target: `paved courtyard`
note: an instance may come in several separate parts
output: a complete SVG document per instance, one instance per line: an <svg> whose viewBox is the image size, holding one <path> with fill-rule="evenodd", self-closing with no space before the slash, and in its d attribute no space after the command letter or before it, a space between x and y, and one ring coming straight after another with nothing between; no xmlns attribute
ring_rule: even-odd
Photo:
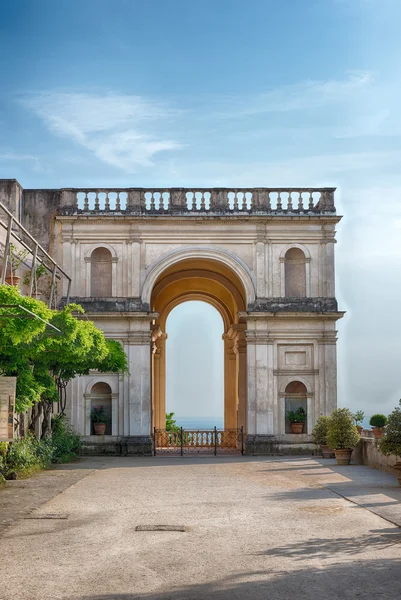
<svg viewBox="0 0 401 600"><path fill-rule="evenodd" d="M387 600L400 600L401 589L401 489L392 475L359 466L337 467L334 462L304 458L200 457L166 458L121 458L83 458L75 464L63 466L25 481L13 482L0 492L2 535L0 539L0 596L1 600L72 599L98 600L259 599L284 600L367 599L379 594ZM136 531L137 526L181 526L185 531Z"/></svg>

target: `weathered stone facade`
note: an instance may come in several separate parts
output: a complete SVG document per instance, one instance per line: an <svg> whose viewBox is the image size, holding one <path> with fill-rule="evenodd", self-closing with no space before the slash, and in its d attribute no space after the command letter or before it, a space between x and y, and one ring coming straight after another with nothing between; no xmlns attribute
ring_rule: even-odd
<svg viewBox="0 0 401 600"><path fill-rule="evenodd" d="M93 399L99 400L94 385L104 383L102 400L109 404L112 421L110 434L103 441L109 444L124 444L132 450L138 441L139 452L151 447L147 444L154 426L163 428L165 416L165 388L166 320L170 311L181 302L193 299L203 299L218 309L224 321L225 373L225 427L244 427L251 451L267 451L273 444L301 446L309 442L311 429L318 415L330 413L336 406L336 321L344 315L336 309L334 260L335 226L339 221L334 204L334 189L167 189L21 190L21 195L5 192L13 187L8 179L0 183L3 200L12 211L17 209L23 222L72 276L71 301L82 303L89 317L109 336L121 342L128 356L130 374L122 379L115 375L94 373L74 380L68 388L68 409L72 424L92 445L100 440L92 434L89 416ZM285 411L303 405L307 413L306 434L290 434Z"/></svg>

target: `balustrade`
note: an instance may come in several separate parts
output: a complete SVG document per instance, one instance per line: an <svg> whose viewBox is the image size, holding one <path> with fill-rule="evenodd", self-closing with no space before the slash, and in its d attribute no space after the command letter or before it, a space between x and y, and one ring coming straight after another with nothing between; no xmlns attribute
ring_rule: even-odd
<svg viewBox="0 0 401 600"><path fill-rule="evenodd" d="M175 214L225 214L318 214L335 212L334 197L335 188L168 188L139 188L103 189L62 189L62 205L65 210L79 214L105 214L109 213L162 215Z"/></svg>

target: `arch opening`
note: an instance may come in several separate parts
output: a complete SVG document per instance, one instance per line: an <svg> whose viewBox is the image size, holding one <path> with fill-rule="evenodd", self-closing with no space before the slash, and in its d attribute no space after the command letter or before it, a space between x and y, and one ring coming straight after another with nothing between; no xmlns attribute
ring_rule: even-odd
<svg viewBox="0 0 401 600"><path fill-rule="evenodd" d="M246 427L246 359L245 324L241 315L246 309L246 291L238 275L223 263L206 258L189 258L173 264L162 272L156 280L152 289L150 308L159 315L153 324L152 347L152 424L158 429L164 429L166 409L166 353L169 347L167 340L167 320L171 312L180 305L192 301L199 301L209 304L219 312L222 322L219 332L223 339L224 428ZM187 352L186 361L190 366L191 356Z"/></svg>
<svg viewBox="0 0 401 600"><path fill-rule="evenodd" d="M209 303L194 300L181 303L170 312L166 324L167 338L166 343L166 413L174 412L178 425L189 428L211 429L214 425L220 428L224 426L224 342L222 338L224 326L222 317L218 310Z"/></svg>

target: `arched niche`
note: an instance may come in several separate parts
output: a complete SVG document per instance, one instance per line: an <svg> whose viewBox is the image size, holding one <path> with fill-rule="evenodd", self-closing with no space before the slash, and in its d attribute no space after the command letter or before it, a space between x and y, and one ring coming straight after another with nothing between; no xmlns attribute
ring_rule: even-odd
<svg viewBox="0 0 401 600"><path fill-rule="evenodd" d="M105 298L112 296L113 285L112 281L113 277L112 260L112 255L109 249L102 247L97 247L92 252L90 258L90 296L98 298L104 297Z"/></svg>
<svg viewBox="0 0 401 600"><path fill-rule="evenodd" d="M306 259L304 252L300 248L294 247L286 251L284 263L285 281L285 297L307 297Z"/></svg>
<svg viewBox="0 0 401 600"><path fill-rule="evenodd" d="M109 417L109 421L106 426L105 435L111 435L113 427L112 418L112 391L110 385L104 382L97 382L92 386L90 394L90 404L91 410L95 407L103 406L105 414ZM94 435L93 425L91 422L91 429L90 434Z"/></svg>
<svg viewBox="0 0 401 600"><path fill-rule="evenodd" d="M304 426L303 433L308 433L308 405L307 398L308 396L307 389L304 383L296 380L288 383L285 389L285 433L291 433L291 427L287 417L288 411L296 411L300 408L303 408L307 416Z"/></svg>

